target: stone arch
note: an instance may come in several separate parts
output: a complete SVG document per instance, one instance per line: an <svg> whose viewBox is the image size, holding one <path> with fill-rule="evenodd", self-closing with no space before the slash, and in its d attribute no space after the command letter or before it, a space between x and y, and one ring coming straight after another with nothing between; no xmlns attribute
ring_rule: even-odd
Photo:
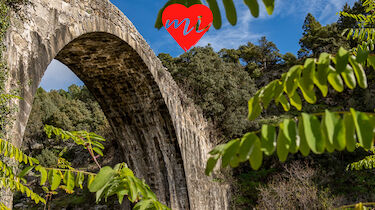
<svg viewBox="0 0 375 210"><path fill-rule="evenodd" d="M7 48L6 55L10 72L9 87L17 81L21 83L23 101L18 102L20 107L11 137L14 143L20 145L31 109L34 95L46 68L52 59L56 58L66 65L82 80L97 99L108 119L125 155L125 159L138 176L143 177L155 192L160 200L174 209L228 209L228 186L212 181L203 174L208 151L212 148L207 122L176 84L145 41L125 15L107 0L34 0L32 5L25 6L21 11L21 17L12 13L11 26L7 34L6 44Z"/></svg>

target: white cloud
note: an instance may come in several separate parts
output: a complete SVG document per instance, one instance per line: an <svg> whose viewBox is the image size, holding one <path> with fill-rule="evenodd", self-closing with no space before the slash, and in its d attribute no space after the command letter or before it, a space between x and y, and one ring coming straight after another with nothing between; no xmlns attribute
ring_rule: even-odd
<svg viewBox="0 0 375 210"><path fill-rule="evenodd" d="M251 29L251 22L255 19L251 15L248 8L241 3L236 5L238 17L238 22L236 26L230 25L226 19L225 13L222 14L223 24L222 28L220 30L216 30L212 27L209 32L207 32L197 44L197 46L205 46L210 43L215 50L219 50L223 48L234 48L242 44L245 44L250 41L255 41L266 34L254 33ZM260 17L256 19L262 19L266 17L264 14L266 9L261 8ZM219 5L221 6L221 11L224 11L223 5Z"/></svg>
<svg viewBox="0 0 375 210"><path fill-rule="evenodd" d="M312 13L323 25L331 23L337 20L338 16L335 14L340 11L347 1L352 6L355 0L350 0L346 1L340 0L276 0L274 14L270 16L268 15L262 2L260 0L260 17L254 19L251 15L248 8L242 2L237 2L236 6L238 13L238 22L236 26L231 26L226 19L225 12L222 13L223 26L219 31L212 28L203 37L198 43L197 46L204 46L210 43L215 50L219 50L223 48L234 48L242 44L245 44L250 41L253 42L258 40L262 36L268 35L266 31L262 32L253 32L251 25L257 21L280 18L293 18L304 19L307 13ZM220 7L222 12L225 11L221 3Z"/></svg>
<svg viewBox="0 0 375 210"><path fill-rule="evenodd" d="M44 75L40 84L40 86L44 89L48 91L52 89L64 89L66 90L71 84L83 85L83 82L66 66L62 63L56 60L53 60L47 68L47 69Z"/></svg>
<svg viewBox="0 0 375 210"><path fill-rule="evenodd" d="M313 14L323 25L331 23L337 20L338 16L335 14L342 9L346 2L350 5L354 5L355 0L298 0L276 0L275 15L276 16L284 17L289 16L287 17L303 18L309 13Z"/></svg>

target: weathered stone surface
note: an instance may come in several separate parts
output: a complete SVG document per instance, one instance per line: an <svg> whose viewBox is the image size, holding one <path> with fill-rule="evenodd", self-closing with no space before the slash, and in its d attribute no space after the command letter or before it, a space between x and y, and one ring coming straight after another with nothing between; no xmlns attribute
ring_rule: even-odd
<svg viewBox="0 0 375 210"><path fill-rule="evenodd" d="M6 42L7 49L6 56L11 76L7 86L20 82L24 100L19 103L20 110L17 115L17 121L12 130L12 138L15 144L20 145L31 109L34 94L49 63L55 58L67 65L86 85L99 102L111 125L125 155L125 160L138 176L144 178L156 193L159 199L173 209L228 209L228 185L213 182L203 174L207 155L212 146L207 122L193 104L178 87L145 41L125 15L107 0L33 0L33 4L22 8L23 21L16 14L11 17L11 26L8 32Z"/></svg>

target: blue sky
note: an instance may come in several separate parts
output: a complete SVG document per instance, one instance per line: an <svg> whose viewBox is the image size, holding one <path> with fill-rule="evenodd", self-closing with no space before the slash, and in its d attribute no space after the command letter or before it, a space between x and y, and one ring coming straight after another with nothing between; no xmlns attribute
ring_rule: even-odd
<svg viewBox="0 0 375 210"><path fill-rule="evenodd" d="M352 6L355 0L276 0L274 14L271 16L267 15L261 2L261 13L259 18L253 18L242 0L234 0L238 14L238 24L234 27L229 25L227 21L223 9L223 25L220 30L216 30L212 27L197 44L199 46L204 46L210 43L216 51L225 48L236 48L240 45L250 42L256 42L260 37L265 36L276 44L282 53L290 52L296 54L299 49L298 42L302 34L302 27L306 14L310 12L324 25L336 21L338 17L336 13L342 9L343 5L347 2ZM111 0L133 23L137 29L149 44L156 54L161 53L169 53L173 56L178 56L184 52L164 28L160 30L154 29L154 22L159 9L163 6L166 0L159 1L151 0ZM83 83L64 65L54 60L49 66L42 80L41 85L45 90L56 89L65 89L72 84L82 85ZM220 7L222 1L218 0Z"/></svg>

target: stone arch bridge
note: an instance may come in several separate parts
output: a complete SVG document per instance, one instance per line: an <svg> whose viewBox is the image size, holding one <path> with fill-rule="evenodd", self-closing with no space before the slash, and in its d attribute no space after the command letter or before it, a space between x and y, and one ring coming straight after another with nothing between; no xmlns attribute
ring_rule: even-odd
<svg viewBox="0 0 375 210"><path fill-rule="evenodd" d="M107 117L118 140L126 161L139 177L144 178L158 196L159 200L174 209L194 209L199 210L228 209L228 186L214 182L203 174L207 155L212 146L208 124L192 103L178 87L149 46L126 16L107 0L33 0L31 5L24 6L19 15L11 13L11 25L7 33L5 58L11 75L7 83L8 87L20 81L23 100L18 103L20 108L16 118L16 122L12 129L12 140L16 145L20 145L32 106L34 95L46 69L52 59L57 59L69 67L85 84L98 101Z"/></svg>

